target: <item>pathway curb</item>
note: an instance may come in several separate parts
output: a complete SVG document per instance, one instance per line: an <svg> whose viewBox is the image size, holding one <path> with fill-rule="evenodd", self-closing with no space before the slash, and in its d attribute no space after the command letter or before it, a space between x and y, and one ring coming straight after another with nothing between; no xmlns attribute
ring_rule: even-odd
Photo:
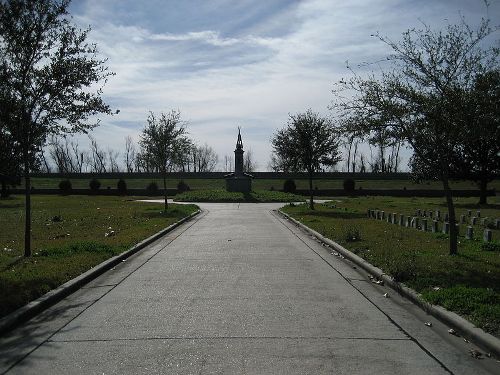
<svg viewBox="0 0 500 375"><path fill-rule="evenodd" d="M457 314L449 311L440 306L430 304L422 300L417 292L395 281L381 270L345 248L296 220L280 210L276 210L280 215L330 247L373 276L384 281L384 283L428 313L457 331L457 333L473 342L485 350L500 359L500 340L492 335L485 332Z"/></svg>
<svg viewBox="0 0 500 375"><path fill-rule="evenodd" d="M63 284L24 306L14 311L8 315L0 319L0 336L11 330L20 324L25 322L72 293L79 289L84 285L118 264L129 257L176 228L201 213L201 209L186 217L176 222L147 238L133 246L128 250L105 261Z"/></svg>

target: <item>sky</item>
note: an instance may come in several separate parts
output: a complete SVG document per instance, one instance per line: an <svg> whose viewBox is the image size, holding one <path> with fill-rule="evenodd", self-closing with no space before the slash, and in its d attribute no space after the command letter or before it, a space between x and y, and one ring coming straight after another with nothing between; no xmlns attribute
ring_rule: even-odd
<svg viewBox="0 0 500 375"><path fill-rule="evenodd" d="M413 27L422 28L422 22L434 28L442 28L448 23L457 23L463 14L469 24L477 25L481 18L489 16L493 24L500 25L500 0L491 0L488 11L482 0L306 0L302 1L280 0L73 0L69 8L74 21L82 28L90 26L89 40L96 43L101 56L108 59L107 65L116 75L110 78L103 91L104 100L121 113L101 118L101 124L92 134L103 147L123 151L126 135L137 141L150 110L156 113L179 110L187 125L189 136L200 145L205 143L213 147L221 160L227 155L233 155L238 129L241 125L245 151L251 148L258 170L266 170L271 152L270 140L276 131L286 125L289 116L310 109L325 116L331 115L328 107L333 99L332 91L334 83L351 75L346 63L355 68L359 63L379 61L391 51L372 34L378 33L397 41L403 32ZM406 160L410 152L405 152L402 159ZM80 136L79 141L85 145L85 139Z"/></svg>

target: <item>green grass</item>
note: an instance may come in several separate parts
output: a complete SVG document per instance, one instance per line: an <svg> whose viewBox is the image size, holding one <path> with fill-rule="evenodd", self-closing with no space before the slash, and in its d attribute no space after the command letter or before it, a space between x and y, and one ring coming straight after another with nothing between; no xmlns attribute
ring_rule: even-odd
<svg viewBox="0 0 500 375"><path fill-rule="evenodd" d="M393 180L382 179L378 180L356 180L356 189L360 187L364 189L442 189L442 183L438 181L427 181L418 184L409 180ZM184 179L191 189L198 190L204 190L225 189L225 181L222 179L194 179ZM283 189L284 179L261 179L257 178L252 181L253 189L260 190L279 190ZM343 185L343 179L319 179L313 181L313 186L319 189L342 189ZM129 178L125 178L127 188L131 188L144 189L150 182L155 181L159 186L163 186L161 179ZM37 188L48 188L57 189L61 178L40 178L36 177L32 179L32 185ZM477 186L474 182L468 181L451 181L451 187L455 189L472 189L477 190ZM84 189L88 188L90 179L86 178L74 178L70 179L73 188L80 188ZM98 179L101 183L101 189L116 189L118 179ZM295 179L297 189L308 189L309 187L307 179ZM167 188L176 188L180 179L167 179ZM495 188L500 190L500 178L491 182L488 186L489 189Z"/></svg>
<svg viewBox="0 0 500 375"><path fill-rule="evenodd" d="M32 196L32 210L33 222L32 239L33 257L23 258L24 199L16 196L0 201L0 317L5 315L109 258L124 251L140 241L195 211L197 207L193 205L171 205L166 212L162 212L163 205L151 203L137 202L118 197L86 196ZM113 230L114 236L105 236Z"/></svg>
<svg viewBox="0 0 500 375"><path fill-rule="evenodd" d="M339 243L392 276L397 280L422 293L422 298L430 302L439 304L466 317L478 326L496 335L500 335L500 253L498 246L491 246L490 252L485 250L480 237L484 228L480 224L475 227L476 237L472 240L467 240L463 237L465 225L461 225L457 256L448 256L448 236L438 233L423 232L377 220L367 218L366 209L376 209L383 210L387 213L400 213L413 216L416 209L436 210L447 211L444 199L430 198L413 198L365 197L363 198L344 198L316 206L316 210L310 211L306 205L286 206L283 210L313 229ZM475 210L481 208L481 217L500 218L500 198L492 197L490 206L478 207L476 198L456 198L457 215L466 214L468 209ZM494 245L500 244L500 230L493 230Z"/></svg>
<svg viewBox="0 0 500 375"><path fill-rule="evenodd" d="M221 190L205 190L191 191L176 195L174 199L176 201L191 202L253 202L257 203L266 202L303 202L305 197L292 194L274 191L253 191L249 193L232 192L228 192L225 190L219 189Z"/></svg>

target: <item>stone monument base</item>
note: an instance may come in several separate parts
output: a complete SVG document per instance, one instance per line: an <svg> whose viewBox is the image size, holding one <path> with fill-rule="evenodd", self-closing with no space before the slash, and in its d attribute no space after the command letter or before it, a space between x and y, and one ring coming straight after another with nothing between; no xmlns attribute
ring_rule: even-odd
<svg viewBox="0 0 500 375"><path fill-rule="evenodd" d="M251 178L246 176L241 176L235 177L237 176L233 177L226 177L226 190L229 192L251 192Z"/></svg>

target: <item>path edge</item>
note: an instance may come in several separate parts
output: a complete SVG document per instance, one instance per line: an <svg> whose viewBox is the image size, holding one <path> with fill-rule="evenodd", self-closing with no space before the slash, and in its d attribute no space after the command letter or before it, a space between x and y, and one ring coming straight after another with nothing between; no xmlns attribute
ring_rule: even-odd
<svg viewBox="0 0 500 375"><path fill-rule="evenodd" d="M500 358L500 339L499 339L477 327L467 320L455 313L447 310L441 306L433 305L421 299L419 293L412 289L394 280L382 270L353 253L332 240L327 238L278 209L276 211L286 219L341 254L355 264L373 276L381 280L399 294L408 299L423 310L428 314L434 317L456 330L458 334L473 342L498 358Z"/></svg>
<svg viewBox="0 0 500 375"><path fill-rule="evenodd" d="M141 241L122 253L106 260L85 272L50 291L40 297L0 319L0 336L1 336L30 319L79 289L86 284L120 263L152 243L173 230L200 214L203 210L199 209L198 210Z"/></svg>

